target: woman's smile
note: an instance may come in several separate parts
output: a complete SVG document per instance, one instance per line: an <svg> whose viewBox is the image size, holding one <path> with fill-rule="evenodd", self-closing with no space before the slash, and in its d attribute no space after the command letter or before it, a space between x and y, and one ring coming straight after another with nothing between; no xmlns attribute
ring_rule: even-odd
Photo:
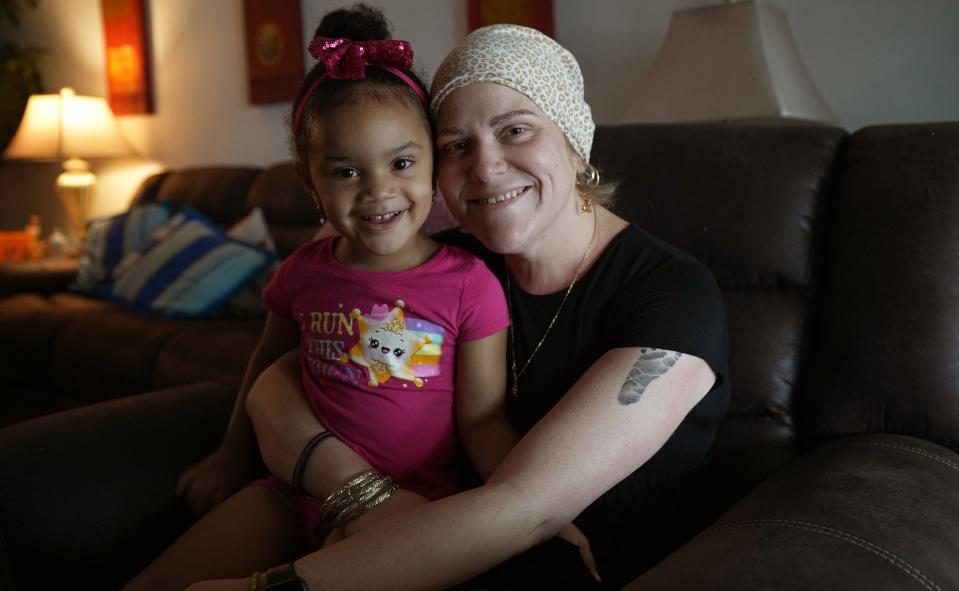
<svg viewBox="0 0 959 591"><path fill-rule="evenodd" d="M469 200L469 205L487 206L499 204L505 202L511 201L526 194L531 187L529 186L523 186L525 187L518 188L492 195L493 196L473 198Z"/></svg>

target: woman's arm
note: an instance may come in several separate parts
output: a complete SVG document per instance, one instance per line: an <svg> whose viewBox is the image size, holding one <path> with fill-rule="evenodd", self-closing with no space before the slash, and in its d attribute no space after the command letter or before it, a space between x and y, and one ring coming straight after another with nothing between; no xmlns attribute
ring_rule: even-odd
<svg viewBox="0 0 959 591"><path fill-rule="evenodd" d="M271 312L268 316L258 344L247 365L225 434L220 447L204 459L184 471L177 484L177 493L185 498L196 514L202 515L253 478L257 454L257 443L250 420L245 409L246 399L254 381L268 366L297 344L298 332L295 323Z"/></svg>
<svg viewBox="0 0 959 591"><path fill-rule="evenodd" d="M654 349L624 348L606 352L560 401L512 450L484 486L409 510L404 516L385 519L377 526L296 562L296 569L314 591L325 590L429 589L447 587L476 575L535 544L552 537L589 504L652 457L715 382L715 375L707 363L695 356ZM235 581L204 589L239 589Z"/></svg>
<svg viewBox="0 0 959 591"><path fill-rule="evenodd" d="M456 403L457 424L463 444L478 474L485 483L520 438L507 419L505 399L506 391L506 343L507 331L505 329L487 337L461 343L457 350ZM584 563L596 579L600 578L590 545L586 537L573 523L569 523L557 536L578 547Z"/></svg>

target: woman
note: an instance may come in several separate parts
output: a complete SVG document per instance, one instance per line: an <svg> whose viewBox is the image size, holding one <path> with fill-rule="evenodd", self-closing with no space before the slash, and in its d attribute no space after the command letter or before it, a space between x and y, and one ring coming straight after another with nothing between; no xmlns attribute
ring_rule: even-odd
<svg viewBox="0 0 959 591"><path fill-rule="evenodd" d="M473 32L442 64L433 83L431 108L436 121L440 187L454 216L480 243L472 246L505 282L513 323L510 344L510 420L524 436L483 486L381 519L376 526L268 574L268 587L260 576L258 588L363 589L443 588L463 582L555 536L565 524L573 519L591 541L605 586L619 587L659 559L696 528L701 506L678 503L681 511L661 512L656 502L691 489L728 403L725 318L721 298L709 271L686 255L632 227L599 203L598 172L588 163L594 125L583 97L582 77L574 58L554 41L531 29L499 24ZM286 362L267 371L248 401L266 462L276 474L290 474L300 452L319 428L304 400L296 368ZM565 547L553 542L523 555L472 584L493 587L543 585L584 586L595 584ZM194 590L251 589L250 578L198 583ZM329 483L311 482L309 472L328 473L308 464L307 487L315 492L329 490ZM389 500L373 511L394 512ZM464 235L455 242L476 242Z"/></svg>

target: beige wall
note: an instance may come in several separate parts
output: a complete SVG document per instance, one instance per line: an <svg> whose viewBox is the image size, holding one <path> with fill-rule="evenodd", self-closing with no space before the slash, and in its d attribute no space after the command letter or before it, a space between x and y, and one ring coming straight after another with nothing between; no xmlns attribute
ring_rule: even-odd
<svg viewBox="0 0 959 591"><path fill-rule="evenodd" d="M101 181L93 213L108 214L125 208L139 180L160 168L216 164L265 165L288 158L283 122L289 105L255 106L247 105L241 0L149 0L153 53L155 114L120 117L121 128L144 158L125 162L93 163ZM959 119L959 77L952 62L959 53L959 3L954 0L768 0L785 9L807 66L843 127L851 130L874 123ZM673 10L704 4L710 0L555 0L557 38L577 56L583 68L589 100L599 123L617 122L653 60ZM69 84L80 94L105 95L100 0L41 0L40 9L27 13L22 29L13 36L19 41L45 47L49 53L43 69L49 92ZM399 37L415 42L417 67L430 74L448 50L466 33L466 0L380 0ZM20 229L31 212L44 215L44 232L66 222L52 189L59 165L5 162L0 167L0 229ZM323 12L345 3L329 0L302 0L304 35L307 39Z"/></svg>

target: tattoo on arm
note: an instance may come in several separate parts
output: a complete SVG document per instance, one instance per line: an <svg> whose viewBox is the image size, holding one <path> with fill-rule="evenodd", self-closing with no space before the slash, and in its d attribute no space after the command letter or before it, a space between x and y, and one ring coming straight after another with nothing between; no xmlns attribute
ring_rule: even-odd
<svg viewBox="0 0 959 591"><path fill-rule="evenodd" d="M632 368L629 375L624 383L618 396L619 404L626 405L638 402L649 385L672 368L682 355L681 353L661 349L649 348L641 348L639 357Z"/></svg>

